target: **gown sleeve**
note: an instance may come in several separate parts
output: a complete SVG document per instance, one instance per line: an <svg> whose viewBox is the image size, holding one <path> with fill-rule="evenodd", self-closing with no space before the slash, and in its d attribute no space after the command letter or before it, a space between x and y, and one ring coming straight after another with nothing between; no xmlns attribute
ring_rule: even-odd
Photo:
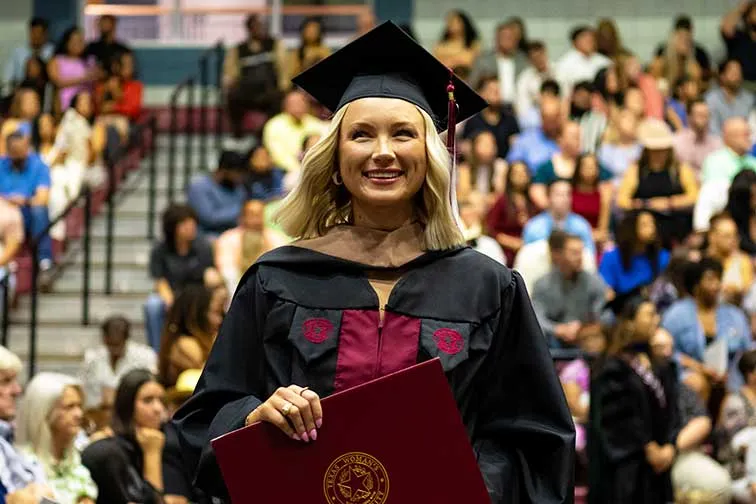
<svg viewBox="0 0 756 504"><path fill-rule="evenodd" d="M246 416L266 399L265 382L266 367L263 349L263 335L265 318L268 312L267 299L261 288L256 268L248 271L242 281L220 330L194 394L176 413L173 420L178 433L185 464L194 477L195 486L209 495L223 497L227 492L210 443L212 439L243 427Z"/></svg>
<svg viewBox="0 0 756 504"><path fill-rule="evenodd" d="M555 503L572 503L574 494L575 430L570 413L544 338L527 294L524 282L517 272L512 272L513 280L504 290L498 330L479 375L477 418L474 423L473 446L493 504L518 503L550 504Z"/></svg>

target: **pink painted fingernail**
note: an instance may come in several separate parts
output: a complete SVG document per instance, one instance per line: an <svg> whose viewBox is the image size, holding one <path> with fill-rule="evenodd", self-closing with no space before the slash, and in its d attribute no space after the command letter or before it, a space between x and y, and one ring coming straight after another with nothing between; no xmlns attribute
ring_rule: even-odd
<svg viewBox="0 0 756 504"><path fill-rule="evenodd" d="M313 442L317 440L317 433L316 429L314 429L310 431L309 435Z"/></svg>
<svg viewBox="0 0 756 504"><path fill-rule="evenodd" d="M295 433L294 433L291 435L292 439L299 441L301 441L301 438Z"/></svg>
<svg viewBox="0 0 756 504"><path fill-rule="evenodd" d="M322 426L322 419L317 419L315 423L316 423L316 426L319 430Z"/></svg>
<svg viewBox="0 0 756 504"><path fill-rule="evenodd" d="M305 442L309 442L309 438L307 432L301 434L302 441L303 439L304 441Z"/></svg>

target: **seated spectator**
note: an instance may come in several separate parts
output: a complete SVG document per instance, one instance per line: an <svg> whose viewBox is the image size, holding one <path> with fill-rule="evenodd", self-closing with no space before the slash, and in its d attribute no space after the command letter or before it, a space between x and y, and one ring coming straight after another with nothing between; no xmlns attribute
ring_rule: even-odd
<svg viewBox="0 0 756 504"><path fill-rule="evenodd" d="M544 239L532 243L523 245L516 255L513 264L511 268L519 272L523 278L528 292L533 292L536 282L550 272L553 267L549 246L548 239ZM591 273L596 273L596 254L591 252L584 246L582 261L584 271Z"/></svg>
<svg viewBox="0 0 756 504"><path fill-rule="evenodd" d="M501 96L499 88L499 82L496 77L483 75L480 79L476 89L481 96L488 102L489 106L465 122L462 132L463 144L460 149L466 154L471 151L471 146L465 144L470 144L472 139L484 131L492 133L495 138L498 155L502 158L506 158L510 150L510 142L520 131L516 119L509 108L502 108Z"/></svg>
<svg viewBox="0 0 756 504"><path fill-rule="evenodd" d="M261 111L270 117L279 112L281 103L281 90L288 89L290 84L285 71L285 48L281 42L267 33L258 15L250 15L246 20L247 39L227 51L223 65L223 86L226 93L227 107L233 135L238 138L242 136L244 117L249 110Z"/></svg>
<svg viewBox="0 0 756 504"><path fill-rule="evenodd" d="M0 157L0 197L20 209L24 222L24 229L27 236L34 239L41 235L39 245L39 262L41 274L40 283L44 289L49 289L51 280L48 275L53 263L52 243L48 234L41 234L46 230L49 223L48 208L48 201L50 189L50 174L49 169L36 154L31 153L29 146L30 141L29 137L16 133L8 135L7 144L8 156Z"/></svg>
<svg viewBox="0 0 756 504"><path fill-rule="evenodd" d="M684 383L679 383L678 405L680 417L680 430L676 437L675 446L677 453L671 472L672 481L676 496L689 500L714 504L726 504L730 502L731 493L731 478L726 469L705 453L705 446L712 431L712 423L702 399ZM660 329L655 332L650 341L650 356L653 363L665 364L674 360L674 339L665 329Z"/></svg>
<svg viewBox="0 0 756 504"><path fill-rule="evenodd" d="M541 126L523 131L523 133L517 136L507 156L507 161L511 164L517 161L524 161L533 174L538 167L549 160L559 149L556 141L560 134L563 124L562 105L557 97L543 97L540 105L541 117Z"/></svg>
<svg viewBox="0 0 756 504"><path fill-rule="evenodd" d="M749 170L756 171L756 158L750 154L751 142L750 137L751 133L749 125L743 118L733 117L725 121L722 132L724 147L711 153L704 161L702 168L702 181L706 183L715 180L731 180L742 170Z"/></svg>
<svg viewBox="0 0 756 504"><path fill-rule="evenodd" d="M690 30L682 29L676 30L671 34L662 52L658 54L650 66L650 74L659 81L659 88L669 89L673 93L678 82L685 77L690 77L697 81L701 80L704 69L700 65L696 58L694 43Z"/></svg>
<svg viewBox="0 0 756 504"><path fill-rule="evenodd" d="M483 76L491 75L496 77L499 83L500 96L496 103L506 106L511 112L516 100L516 90L517 79L524 70L528 62L526 56L520 49L519 45L521 41L521 29L516 19L509 19L497 26L494 41L494 49L485 52L475 61L469 81L477 85L481 80Z"/></svg>
<svg viewBox="0 0 756 504"><path fill-rule="evenodd" d="M522 246L522 231L528 220L536 215L537 209L529 196L530 178L530 173L527 166L524 162L519 161L512 164L507 170L504 188L504 193L500 195L489 212L486 221L488 234L496 240L503 250L506 257L507 264L512 264L515 255Z"/></svg>
<svg viewBox="0 0 756 504"><path fill-rule="evenodd" d="M489 131L480 131L472 140L471 151L465 162L458 165L458 179L457 190L461 199L468 198L473 193L483 196L485 200L485 207L489 208L498 196L503 193L505 183L504 179L507 168L506 162L498 156L495 136Z"/></svg>
<svg viewBox="0 0 756 504"><path fill-rule="evenodd" d="M264 204L259 200L249 200L244 204L238 226L221 234L215 244L215 265L224 280L229 292L235 292L239 280L246 270L264 253L286 243L277 234L266 228L264 221Z"/></svg>
<svg viewBox="0 0 756 504"><path fill-rule="evenodd" d="M526 131L541 128L542 124L541 109L541 103L552 99L561 100L561 90L559 84L553 79L547 79L541 85L539 96L535 106L522 112L518 112L517 120L521 131Z"/></svg>
<svg viewBox="0 0 756 504"><path fill-rule="evenodd" d="M605 174L605 179L610 180L609 172L599 165L595 155L591 154L583 154L577 158L576 165L572 179L572 211L586 219L593 229L593 238L596 243L603 244L609 240L609 227L612 191L611 182L602 184L601 179L602 169Z"/></svg>
<svg viewBox="0 0 756 504"><path fill-rule="evenodd" d="M623 45L617 24L612 18L603 18L598 20L596 30L596 42L597 52L609 58L615 65L628 55L630 51Z"/></svg>
<svg viewBox="0 0 756 504"><path fill-rule="evenodd" d="M228 151L222 151L217 168L212 174L202 174L196 176L187 189L187 200L196 214L198 226L201 233L211 239L236 226L242 207L247 197L247 191L243 184L247 171L247 163L244 157L234 152Z"/></svg>
<svg viewBox="0 0 756 504"><path fill-rule="evenodd" d="M116 39L117 33L117 17L110 15L99 16L98 23L99 38L86 46L84 53L84 57L93 57L106 76L114 71L114 66L120 61L123 54L131 52L130 48L126 46L123 42Z"/></svg>
<svg viewBox="0 0 756 504"><path fill-rule="evenodd" d="M680 161L690 166L700 179L703 164L706 157L713 152L721 148L723 144L720 137L710 132L710 112L707 103L699 98L690 102L687 107L688 122L686 127L676 132L674 137L673 146L675 154Z"/></svg>
<svg viewBox="0 0 756 504"><path fill-rule="evenodd" d="M677 161L672 150L673 136L665 122L649 119L639 127L639 137L644 150L637 164L630 167L625 174L618 190L616 203L619 208L626 211L643 208L653 213L657 220L660 238L667 245L681 241L687 236L692 227L692 210L696 200L698 189L695 175L691 168Z"/></svg>
<svg viewBox="0 0 756 504"><path fill-rule="evenodd" d="M97 85L95 94L96 98L97 109L101 115L98 120L116 128L121 136L123 142L127 141L130 125L138 120L142 113L142 104L144 88L144 84L135 78L135 64L133 52L122 52L113 68L118 71L108 77L105 82Z"/></svg>
<svg viewBox="0 0 756 504"><path fill-rule="evenodd" d="M681 78L690 68L690 64L695 63L700 70L702 81L708 81L711 76L711 60L705 48L699 44L695 42L693 31L693 23L690 17L686 15L680 15L675 20L671 36L667 42L658 44L655 54L656 58L663 59L667 67L677 66L679 68L667 68L664 74L669 80L669 75L675 75ZM683 65L680 60L688 64Z"/></svg>
<svg viewBox="0 0 756 504"><path fill-rule="evenodd" d="M593 81L598 71L610 65L612 61L605 56L596 52L596 43L595 32L592 27L586 25L575 28L571 34L572 48L555 63L555 73L565 95L571 95L573 86L580 81Z"/></svg>
<svg viewBox="0 0 756 504"><path fill-rule="evenodd" d="M604 119L605 127L607 121L616 116L622 106L624 96L620 88L620 84L617 65L613 64L604 68L599 71L591 85L592 92L591 111L597 113L596 117ZM603 129L596 134L588 136L596 141L590 144L592 150L594 150L601 139L601 135L604 133Z"/></svg>
<svg viewBox="0 0 756 504"><path fill-rule="evenodd" d="M562 180L556 180L550 184L548 191L549 204L546 210L532 218L525 226L523 230L523 245L548 238L554 229L559 229L582 238L585 247L592 253L596 253L590 225L583 217L571 212L572 199L571 194L572 190L570 182Z"/></svg>
<svg viewBox="0 0 756 504"><path fill-rule="evenodd" d="M524 117L532 113L537 114L540 101L541 88L544 82L554 77L553 70L553 66L549 59L546 45L541 41L530 41L528 45L527 52L529 64L519 75L516 82L516 92L515 111L518 118Z"/></svg>
<svg viewBox="0 0 756 504"><path fill-rule="evenodd" d="M756 52L756 1L742 1L724 17L720 26L722 36L726 45L728 58L738 61L742 66L744 78L748 85L750 90L754 91L756 87L756 62L753 57Z"/></svg>
<svg viewBox="0 0 756 504"><path fill-rule="evenodd" d="M36 56L28 58L26 65L24 78L18 89L30 89L36 94L42 110L46 111L52 106L50 102L51 98L48 94L49 88L49 78L47 74L47 62Z"/></svg>
<svg viewBox="0 0 756 504"><path fill-rule="evenodd" d="M703 258L700 262L689 264L684 276L685 288L691 295L674 303L666 312L661 324L673 336L680 363L686 369L685 382L703 398L707 401L712 388L727 384L728 390L735 390L742 382L742 378L735 368L738 354L750 348L750 327L743 312L736 307L720 301L721 294L722 264L713 259ZM704 354L707 347L716 341L724 341L728 354L728 371L722 375L718 370L708 367L704 361Z"/></svg>
<svg viewBox="0 0 756 504"><path fill-rule="evenodd" d="M170 307L181 290L188 285L204 283L207 275L214 272L212 246L203 238L197 236L197 218L195 213L189 206L176 204L167 208L163 215L163 234L164 240L153 247L150 258L150 275L155 282L155 293L150 295L144 307L147 340L151 347L157 351L160 347L160 340L166 309Z"/></svg>
<svg viewBox="0 0 756 504"><path fill-rule="evenodd" d="M157 372L157 356L154 350L146 345L131 340L131 324L127 319L121 316L110 316L101 324L101 332L102 344L95 347L86 349L80 371L82 386L85 393L85 408L87 412L100 408L105 401L108 394L116 389L119 381L124 375L133 369L146 369Z"/></svg>
<svg viewBox="0 0 756 504"><path fill-rule="evenodd" d="M33 133L33 126L34 122L39 116L41 108L39 99L37 95L33 90L22 88L17 91L13 98L10 111L10 117L3 121L0 130L0 142L2 142L0 149L0 155L7 155L7 139L10 134L15 133L19 133L25 136L31 137Z"/></svg>
<svg viewBox="0 0 756 504"><path fill-rule="evenodd" d="M727 60L719 66L719 85L706 92L705 99L711 111L711 122L710 127L713 134L724 134L723 129L726 119L737 118L747 119L754 106L754 96L752 92L743 88L743 79L741 63L736 60Z"/></svg>
<svg viewBox="0 0 756 504"><path fill-rule="evenodd" d="M670 472L676 455L675 438L679 427L678 384L676 367L670 361L653 363L645 348L658 327L658 316L651 301L636 298L626 304L617 325L610 338L605 356L594 370L591 382L590 420L588 426L588 439L593 441L588 444L589 478L589 502L663 504L674 501Z"/></svg>
<svg viewBox="0 0 756 504"><path fill-rule="evenodd" d="M452 10L447 14L443 35L434 48L433 53L443 64L452 69L462 68L471 69L480 53L480 43L477 31L469 15L462 10Z"/></svg>
<svg viewBox="0 0 756 504"><path fill-rule="evenodd" d="M737 306L741 304L744 296L753 282L753 265L750 257L740 251L738 245L738 229L736 223L729 214L719 213L712 216L708 237L708 248L705 254L721 263L723 267L722 286L723 300Z"/></svg>
<svg viewBox="0 0 756 504"><path fill-rule="evenodd" d="M163 386L167 388L173 387L181 373L189 369L202 369L213 345L225 313L225 307L228 301L228 292L224 285L217 289L210 289L202 285L190 285L182 291L169 311L161 340L158 368L158 377Z"/></svg>
<svg viewBox="0 0 756 504"><path fill-rule="evenodd" d="M615 313L620 311L626 300L644 293L645 288L651 285L666 267L669 261L669 252L663 249L659 240L654 216L645 210L640 212L627 214L619 224L616 231L617 247L603 254L599 267L599 271L606 284L611 288L612 292L609 296L612 300L612 307Z"/></svg>
<svg viewBox="0 0 756 504"><path fill-rule="evenodd" d="M689 262L698 262L701 258L701 253L698 249L679 246L671 251L670 258L666 268L656 279L650 287L649 298L655 305L659 314L663 316L666 311L672 304L688 294L684 286L684 274L688 267Z"/></svg>
<svg viewBox="0 0 756 504"><path fill-rule="evenodd" d="M571 181L575 175L577 161L581 154L581 127L575 122L567 122L563 127L558 140L559 150L546 162L538 167L534 176L530 191L531 198L539 208L545 208L548 203L547 186L557 180L564 180ZM602 167L598 176L601 183L609 181L612 174ZM611 183L605 183L604 187L611 189Z"/></svg>
<svg viewBox="0 0 756 504"><path fill-rule="evenodd" d="M295 90L288 93L284 99L283 106L283 112L272 117L265 125L262 138L263 144L268 150L276 166L280 167L288 173L298 173L300 169L299 155L305 138L313 134L321 134L324 130L324 123L309 113L309 100L303 92Z"/></svg>
<svg viewBox="0 0 756 504"><path fill-rule="evenodd" d="M98 488L97 504L130 503L162 503L163 487L162 455L165 438L161 429L166 413L164 405L165 390L155 376L147 370L135 369L123 376L116 392L111 431L89 445L82 453L82 461L89 470Z"/></svg>
<svg viewBox="0 0 756 504"><path fill-rule="evenodd" d="M64 33L56 50L55 55L49 62L47 71L51 81L58 91L56 112L62 113L66 111L71 104L73 97L82 92L91 90L93 83L97 81L103 72L89 61L84 53L85 48L83 35L79 27L71 27Z"/></svg>
<svg viewBox="0 0 756 504"><path fill-rule="evenodd" d="M579 237L555 230L549 238L549 246L553 269L535 283L532 298L533 307L542 330L548 340L550 348L567 348L579 346L582 339L593 333L600 333L599 318L606 301L607 287L597 274L585 272L582 267L583 243Z"/></svg>
<svg viewBox="0 0 756 504"><path fill-rule="evenodd" d="M259 145L251 151L248 159L249 164L249 168L246 180L244 184L246 186L248 199L254 199L266 201L283 196L285 192L284 182L285 172L280 168L274 165L269 152L263 145ZM308 142L304 141L304 150L308 149Z"/></svg>
<svg viewBox="0 0 756 504"><path fill-rule="evenodd" d="M688 76L684 76L674 83L674 91L672 97L667 99L665 117L667 122L675 132L679 132L688 126L688 122L687 111L690 104L699 99L699 86L698 81Z"/></svg>
<svg viewBox="0 0 756 504"><path fill-rule="evenodd" d="M594 85L588 81L580 81L574 86L569 106L569 119L577 123L581 131L581 142L579 146L580 152L594 152L599 144L607 124L607 117L604 112L593 109Z"/></svg>
<svg viewBox="0 0 756 504"><path fill-rule="evenodd" d="M616 124L616 134L614 138L601 144L598 149L597 154L598 160L601 165L611 172L613 185L618 185L629 167L638 161L644 148L637 140L638 119L631 110L625 108L618 112Z"/></svg>
<svg viewBox="0 0 756 504"><path fill-rule="evenodd" d="M484 205L482 197L472 197L459 200L459 211L463 235L469 247L503 265L506 265L506 259L501 248L497 242L492 238L483 234L483 208Z"/></svg>
<svg viewBox="0 0 756 504"><path fill-rule="evenodd" d="M0 501L10 503L17 502L21 503L34 502L39 502L42 496L52 498L52 493L48 488L43 468L33 463L15 449L13 445L14 435L14 420L17 414L17 400L21 396L22 390L18 382L18 376L22 368L22 363L19 357L0 345L0 396L2 400L0 404L0 464L5 468L0 474Z"/></svg>
<svg viewBox="0 0 756 504"><path fill-rule="evenodd" d="M57 134L57 124L51 114L43 114L38 116L32 128L32 147L38 154L48 167L54 167L62 163L65 158L65 153L55 145L55 141Z"/></svg>
<svg viewBox="0 0 756 504"><path fill-rule="evenodd" d="M17 421L16 441L25 457L30 461L38 465L44 472L55 502L75 504L94 504L97 497L97 488L87 468L82 464L79 452L75 446L76 438L82 435L82 429L84 394L80 383L75 379L64 374L43 372L36 375L27 385Z"/></svg>
<svg viewBox="0 0 756 504"><path fill-rule="evenodd" d="M3 96L12 94L25 78L27 63L31 58L41 58L45 63L53 56L54 50L54 46L48 40L48 21L42 18L36 17L30 20L28 27L28 41L27 45L15 47L6 61L4 68L2 81L7 87Z"/></svg>
<svg viewBox="0 0 756 504"><path fill-rule="evenodd" d="M744 252L752 256L756 255L756 217L753 216L756 212L756 172L749 170L743 170L734 178L729 190L726 210L733 218L738 228L739 235L740 249Z"/></svg>
<svg viewBox="0 0 756 504"><path fill-rule="evenodd" d="M309 17L304 20L300 26L299 35L300 36L299 45L296 49L289 51L287 65L287 77L290 79L317 63L331 54L331 49L325 44L323 39L324 33L324 27L321 19L313 17Z"/></svg>
<svg viewBox="0 0 756 504"><path fill-rule="evenodd" d="M641 100L638 98L642 97L643 109L643 115L638 118L646 117L663 120L664 114L664 97L659 89L656 78L648 73L644 72L641 64L638 58L634 54L625 58L623 73L626 80L625 95L625 107L632 108L627 99L630 99L639 104ZM631 95L629 93L631 88L636 89ZM636 111L640 114L640 109ZM635 95L640 94L640 97Z"/></svg>
<svg viewBox="0 0 756 504"><path fill-rule="evenodd" d="M3 198L0 198L0 283L5 275L9 273L8 266L12 262L19 251L24 241L24 223L20 208L13 203ZM2 290L0 290L0 296L2 296Z"/></svg>

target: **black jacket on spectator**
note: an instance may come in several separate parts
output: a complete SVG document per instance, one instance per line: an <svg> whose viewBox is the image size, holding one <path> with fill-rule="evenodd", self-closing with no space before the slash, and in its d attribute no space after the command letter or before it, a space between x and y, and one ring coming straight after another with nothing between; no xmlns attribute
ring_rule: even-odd
<svg viewBox="0 0 756 504"><path fill-rule="evenodd" d="M213 259L212 246L203 238L199 237L194 240L187 255L183 256L179 255L164 242L156 244L151 252L150 263L150 276L156 280L162 278L167 280L172 290L179 291L186 285L203 283L205 269L213 267Z"/></svg>
<svg viewBox="0 0 756 504"><path fill-rule="evenodd" d="M490 131L496 139L497 145L498 157L502 158L506 158L510 147L510 138L520 132L518 123L511 111L511 107L503 107L500 113L500 118L498 124L491 124L486 121L480 112L465 122L462 135L464 139L472 139L479 133L483 131Z"/></svg>
<svg viewBox="0 0 756 504"><path fill-rule="evenodd" d="M98 488L97 504L162 504L162 499L158 491L153 488L143 477L143 452L136 441L126 436L117 435L112 437L100 440L88 446L82 454L82 462L89 471Z"/></svg>
<svg viewBox="0 0 756 504"><path fill-rule="evenodd" d="M109 74L113 69L113 63L119 61L119 57L124 53L130 52L129 48L123 44L117 41L109 43L102 39L99 39L88 44L84 53L84 57L94 56L98 64Z"/></svg>
<svg viewBox="0 0 756 504"><path fill-rule="evenodd" d="M405 275L394 287L385 309L384 337L394 334L392 346L402 344L410 365L440 356L493 504L555 504L573 501L574 427L543 336L520 275L467 248L428 252L404 265ZM376 324L358 324L364 341L377 336L378 298L366 282L366 266L292 245L269 252L247 271L240 284L194 394L174 416L187 465L197 469L195 484L212 495L222 496L227 493L209 440L244 426L245 417L280 387L295 383L312 388L325 398L336 390L335 378L339 356L340 328L359 311L374 311ZM433 333L451 327L463 343L464 351L456 355L445 354L434 341ZM319 344L307 339L306 321L320 316L327 340ZM413 336L399 337L398 328L390 328L389 317L402 317L402 327L417 331ZM267 483L257 480L250 465L250 488Z"/></svg>
<svg viewBox="0 0 756 504"><path fill-rule="evenodd" d="M670 443L674 445L680 428L679 389L676 366L670 362L655 368L653 373L663 392L662 396L630 366L628 357L610 356L598 365L592 377L588 442L589 476L589 504L665 504L674 501L670 472L656 474L646 460L645 446L654 440L661 446Z"/></svg>

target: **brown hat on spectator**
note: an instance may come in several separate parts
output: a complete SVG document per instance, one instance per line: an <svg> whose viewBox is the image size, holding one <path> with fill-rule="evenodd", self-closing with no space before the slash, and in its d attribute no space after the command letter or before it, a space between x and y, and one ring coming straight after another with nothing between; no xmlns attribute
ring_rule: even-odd
<svg viewBox="0 0 756 504"><path fill-rule="evenodd" d="M669 149L673 147L673 142L674 136L669 126L663 121L652 118L648 118L639 125L637 134L639 141L645 149L658 150Z"/></svg>

